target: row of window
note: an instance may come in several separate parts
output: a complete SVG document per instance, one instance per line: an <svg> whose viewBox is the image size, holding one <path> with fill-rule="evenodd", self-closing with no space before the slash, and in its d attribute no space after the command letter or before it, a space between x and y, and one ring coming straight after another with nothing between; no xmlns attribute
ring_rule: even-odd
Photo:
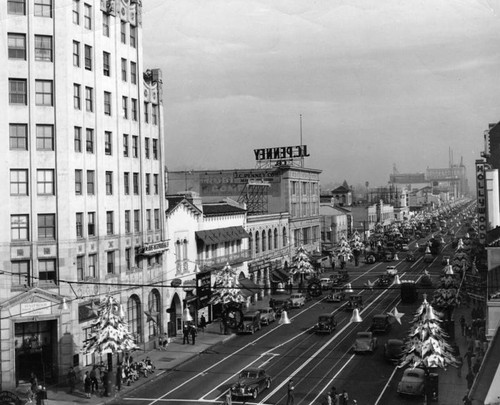
<svg viewBox="0 0 500 405"><path fill-rule="evenodd" d="M29 286L33 285L33 278L32 273L30 270L30 261L26 260L16 261L11 262L11 282L13 286ZM56 259L40 259L38 262L38 279L40 283L57 283L56 268Z"/></svg>
<svg viewBox="0 0 500 405"><path fill-rule="evenodd" d="M253 253L255 249L255 254L259 254L260 252L264 252L270 250L283 248L288 246L287 228L283 227L281 234L281 238L282 242L280 247L279 240L279 232L277 228L273 230L262 230L261 232L257 231L253 234L250 231L249 236L249 250Z"/></svg>
<svg viewBox="0 0 500 405"><path fill-rule="evenodd" d="M9 103L14 104L27 105L28 102L27 97L27 79L10 78L9 81ZM35 80L35 104L39 106L53 106L53 92L54 88L52 80Z"/></svg>
<svg viewBox="0 0 500 405"><path fill-rule="evenodd" d="M52 0L34 0L34 8L33 12L34 16L52 18ZM21 15L26 15L26 0L7 0L7 6L8 14Z"/></svg>
<svg viewBox="0 0 500 405"><path fill-rule="evenodd" d="M291 189L292 195L298 195L299 193L299 187L300 187L302 195L318 195L318 184L316 183L303 182L295 181L291 181Z"/></svg>
<svg viewBox="0 0 500 405"><path fill-rule="evenodd" d="M26 196L29 192L29 188L28 169L10 169L10 195L15 196ZM38 195L55 195L54 169L37 169L37 186L36 190Z"/></svg>
<svg viewBox="0 0 500 405"><path fill-rule="evenodd" d="M8 33L8 59L26 60L27 51L26 50L26 34L18 33ZM35 44L34 55L36 61L42 61L53 62L53 40L52 36L42 35L35 35Z"/></svg>
<svg viewBox="0 0 500 405"><path fill-rule="evenodd" d="M303 201L302 203L296 202L291 202L291 218L319 215L319 202L315 201L311 202Z"/></svg>
<svg viewBox="0 0 500 405"><path fill-rule="evenodd" d="M132 190L134 195L139 195L139 173L135 172L130 177L130 172L124 172L123 183L124 195L130 195L130 180L132 176ZM159 174L154 174L146 173L144 182L146 195L159 195ZM95 170L86 170L86 189L87 195L95 195ZM84 171L80 169L75 169L75 195L83 195L83 177ZM105 186L107 195L113 195L114 192L113 187L113 171L105 171Z"/></svg>

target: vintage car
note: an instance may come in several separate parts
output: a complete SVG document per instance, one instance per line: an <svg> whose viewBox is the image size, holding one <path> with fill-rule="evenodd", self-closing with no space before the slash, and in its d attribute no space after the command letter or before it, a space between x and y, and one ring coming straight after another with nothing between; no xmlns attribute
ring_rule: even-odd
<svg viewBox="0 0 500 405"><path fill-rule="evenodd" d="M444 265L442 266L449 264L449 262L451 262L450 256L445 256L447 255L443 256L441 261L441 265Z"/></svg>
<svg viewBox="0 0 500 405"><path fill-rule="evenodd" d="M416 259L414 254L412 253L408 253L406 257L406 261L409 262L414 262Z"/></svg>
<svg viewBox="0 0 500 405"><path fill-rule="evenodd" d="M365 262L368 264L374 264L376 262L376 258L373 254L366 256Z"/></svg>
<svg viewBox="0 0 500 405"><path fill-rule="evenodd" d="M327 313L323 313L318 316L318 321L314 327L314 332L317 333L326 333L330 334L336 328L337 322L336 322L334 314Z"/></svg>
<svg viewBox="0 0 500 405"><path fill-rule="evenodd" d="M253 334L262 328L261 323L261 316L259 311L254 311L243 314L242 322L239 331L241 333L249 333Z"/></svg>
<svg viewBox="0 0 500 405"><path fill-rule="evenodd" d="M420 396L424 394L425 384L425 373L423 369L419 368L409 368L404 371L403 376L397 387L397 391L399 394L414 395Z"/></svg>
<svg viewBox="0 0 500 405"><path fill-rule="evenodd" d="M377 286L382 287L389 287L391 284L393 280L392 281L392 277L386 274L381 274L383 275L380 275L376 282Z"/></svg>
<svg viewBox="0 0 500 405"><path fill-rule="evenodd" d="M378 314L373 316L372 320L372 324L370 330L375 333L384 333L388 332L391 328L391 324L389 320L389 315L385 314Z"/></svg>
<svg viewBox="0 0 500 405"><path fill-rule="evenodd" d="M408 244L404 243L401 246L401 251L408 251L409 249L409 248Z"/></svg>
<svg viewBox="0 0 500 405"><path fill-rule="evenodd" d="M326 278L321 278L319 281L322 289L325 290L329 289L331 286L331 278L324 277Z"/></svg>
<svg viewBox="0 0 500 405"><path fill-rule="evenodd" d="M358 295L351 295L345 305L347 310L362 309L363 307L363 300L362 296Z"/></svg>
<svg viewBox="0 0 500 405"><path fill-rule="evenodd" d="M257 368L253 368L249 369L246 369L240 372L238 378L238 382L232 385L231 390L231 397L251 397L255 400L259 393L265 389L269 389L271 385L271 377L263 369Z"/></svg>
<svg viewBox="0 0 500 405"><path fill-rule="evenodd" d="M371 332L362 331L357 333L355 342L353 346L353 351L356 353L369 352L373 352L377 347L377 338L373 336L373 333Z"/></svg>
<svg viewBox="0 0 500 405"><path fill-rule="evenodd" d="M269 304L274 310L276 314L276 317L279 317L281 315L282 311L286 311L290 309L291 306L290 301L288 296L281 298L271 298L269 302Z"/></svg>
<svg viewBox="0 0 500 405"><path fill-rule="evenodd" d="M394 363L398 363L402 356L403 352L404 342L399 339L388 339L384 346L384 356L386 360Z"/></svg>
<svg viewBox="0 0 500 405"><path fill-rule="evenodd" d="M397 275L398 274L398 270L397 270L396 266L387 266L386 269L386 275L393 277Z"/></svg>
<svg viewBox="0 0 500 405"><path fill-rule="evenodd" d="M290 296L290 303L292 308L297 308L301 307L305 305L306 299L305 295L301 293L295 293Z"/></svg>
<svg viewBox="0 0 500 405"><path fill-rule="evenodd" d="M259 309L260 315L260 320L261 324L266 325L268 325L276 320L276 314L273 308L271 307L267 307Z"/></svg>
<svg viewBox="0 0 500 405"><path fill-rule="evenodd" d="M346 295L344 289L342 288L332 288L331 293L326 297L326 301L329 302L340 302L344 300Z"/></svg>

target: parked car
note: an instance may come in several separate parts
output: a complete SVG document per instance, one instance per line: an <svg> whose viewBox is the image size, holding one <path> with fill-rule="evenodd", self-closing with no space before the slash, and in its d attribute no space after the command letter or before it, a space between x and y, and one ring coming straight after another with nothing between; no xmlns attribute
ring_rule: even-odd
<svg viewBox="0 0 500 405"><path fill-rule="evenodd" d="M399 394L414 395L420 396L424 394L425 384L425 373L423 369L419 368L409 368L404 371L403 376L397 387L397 391Z"/></svg>
<svg viewBox="0 0 500 405"><path fill-rule="evenodd" d="M416 259L414 254L412 253L408 253L406 257L406 261L410 262L414 262Z"/></svg>
<svg viewBox="0 0 500 405"><path fill-rule="evenodd" d="M389 316L386 314L378 314L373 316L372 320L371 331L375 333L380 332L380 333L384 333L388 332L391 328L391 325L389 320Z"/></svg>
<svg viewBox="0 0 500 405"><path fill-rule="evenodd" d="M387 266L386 269L386 274L392 277L396 276L398 274L398 270L397 270L396 266Z"/></svg>
<svg viewBox="0 0 500 405"><path fill-rule="evenodd" d="M401 245L401 251L408 251L409 249L409 248L408 244L405 243Z"/></svg>
<svg viewBox="0 0 500 405"><path fill-rule="evenodd" d="M353 295L349 297L349 302L348 300L346 304L346 308L347 310L362 309L363 307L363 300L362 296L358 295Z"/></svg>
<svg viewBox="0 0 500 405"><path fill-rule="evenodd" d="M301 307L305 305L306 299L305 295L301 293L295 293L290 296L290 303L292 308L297 308Z"/></svg>
<svg viewBox="0 0 500 405"><path fill-rule="evenodd" d="M397 363L402 358L403 352L404 342L399 339L388 339L384 346L384 356L386 360L392 362Z"/></svg>
<svg viewBox="0 0 500 405"><path fill-rule="evenodd" d="M274 310L276 314L276 318L280 316L282 311L286 311L290 309L290 301L288 295L285 299L285 297L281 298L271 298L269 302L270 305Z"/></svg>
<svg viewBox="0 0 500 405"><path fill-rule="evenodd" d="M381 274L383 275L380 275L376 282L377 286L381 287L385 287L383 288L390 286L393 280L392 281L392 277L386 274Z"/></svg>
<svg viewBox="0 0 500 405"><path fill-rule="evenodd" d="M246 369L240 372L238 378L238 382L232 385L231 390L231 397L251 397L255 400L259 393L265 389L269 389L271 385L271 377L267 374L265 370L259 368Z"/></svg>
<svg viewBox="0 0 500 405"><path fill-rule="evenodd" d="M402 280L400 287L401 297L401 302L404 304L410 303L410 304L415 302L418 298L418 293L417 286L414 280Z"/></svg>
<svg viewBox="0 0 500 405"><path fill-rule="evenodd" d="M319 280L322 289L325 290L329 289L331 286L331 281L333 281L329 278L321 278L320 281Z"/></svg>
<svg viewBox="0 0 500 405"><path fill-rule="evenodd" d="M260 312L258 311L253 311L255 312L251 312L243 314L242 322L240 328L239 332L246 333L250 333L252 334L261 329Z"/></svg>
<svg viewBox="0 0 500 405"><path fill-rule="evenodd" d="M353 351L356 353L369 352L373 352L377 347L377 338L373 336L373 332L363 332L365 331L357 333L355 342L353 346Z"/></svg>
<svg viewBox="0 0 500 405"><path fill-rule="evenodd" d="M314 327L314 332L317 333L328 333L330 334L336 328L337 322L336 322L334 314L327 313L323 313L318 316L318 321Z"/></svg>
<svg viewBox="0 0 500 405"><path fill-rule="evenodd" d="M273 308L271 307L264 307L266 308L262 308L259 310L260 314L260 320L261 324L268 325L276 320L276 314Z"/></svg>
<svg viewBox="0 0 500 405"><path fill-rule="evenodd" d="M326 297L326 301L329 302L340 302L344 300L345 298L345 292L343 288L332 288L332 290L330 294Z"/></svg>

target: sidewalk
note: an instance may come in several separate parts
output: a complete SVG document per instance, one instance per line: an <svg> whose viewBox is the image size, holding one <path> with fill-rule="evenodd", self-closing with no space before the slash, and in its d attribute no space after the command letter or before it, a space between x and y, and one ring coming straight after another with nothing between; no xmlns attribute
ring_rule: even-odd
<svg viewBox="0 0 500 405"><path fill-rule="evenodd" d="M135 351L133 354L134 359L139 360L148 357L151 359L156 368L155 372L147 378L142 377L137 381L129 386L122 385L121 390L112 396L104 397L93 395L90 399L86 398L83 389L83 384L79 381L77 385L76 390L73 394L69 394L69 389L66 384L62 385L47 387L47 398L44 405L66 404L64 405L81 404L100 405L128 395L135 389L153 381L165 373L174 369L181 364L199 355L208 350L214 345L225 342L236 335L227 335L221 334L219 322L214 322L206 326L205 332L199 332L197 336L195 345L189 344L182 345L182 336L173 337L165 350ZM28 390L28 386L19 386L17 392L20 398L26 398L25 394Z"/></svg>

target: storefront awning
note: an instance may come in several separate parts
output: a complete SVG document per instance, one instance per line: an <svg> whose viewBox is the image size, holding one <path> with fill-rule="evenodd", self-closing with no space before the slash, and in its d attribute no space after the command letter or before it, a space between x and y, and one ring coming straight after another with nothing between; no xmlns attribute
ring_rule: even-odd
<svg viewBox="0 0 500 405"><path fill-rule="evenodd" d="M248 297L258 293L261 291L262 287L251 280L246 278L238 279L241 286L241 291L243 296Z"/></svg>
<svg viewBox="0 0 500 405"><path fill-rule="evenodd" d="M243 227L239 226L235 226L231 227L228 227L195 232L195 237L201 240L207 245L221 243L243 239L249 237L248 233L247 233Z"/></svg>
<svg viewBox="0 0 500 405"><path fill-rule="evenodd" d="M281 268L276 268L272 270L271 275L271 280L273 283L286 282L288 281L290 277L287 273L286 271Z"/></svg>

